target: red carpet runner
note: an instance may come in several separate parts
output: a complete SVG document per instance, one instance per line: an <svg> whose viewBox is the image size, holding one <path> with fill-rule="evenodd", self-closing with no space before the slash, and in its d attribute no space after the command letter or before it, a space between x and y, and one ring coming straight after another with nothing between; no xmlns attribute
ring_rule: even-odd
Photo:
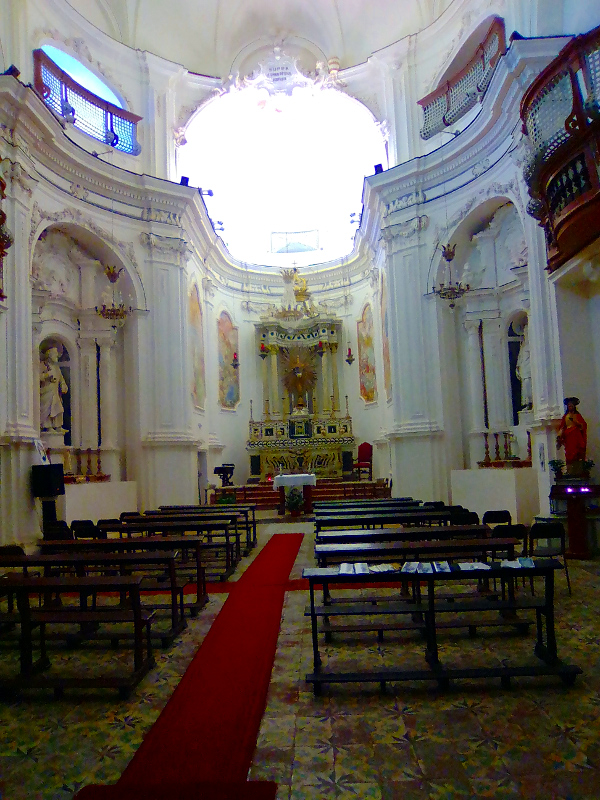
<svg viewBox="0 0 600 800"><path fill-rule="evenodd" d="M118 788L150 787L154 784L177 786L207 781L230 783L245 781L251 762L265 704L276 647L287 580L302 541L302 534L275 534L235 586L174 693L118 782Z"/></svg>

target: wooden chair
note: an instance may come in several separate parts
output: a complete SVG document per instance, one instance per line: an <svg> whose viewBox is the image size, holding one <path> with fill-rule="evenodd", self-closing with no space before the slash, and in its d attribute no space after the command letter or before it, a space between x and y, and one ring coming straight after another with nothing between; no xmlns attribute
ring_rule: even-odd
<svg viewBox="0 0 600 800"><path fill-rule="evenodd" d="M563 524L559 522L552 522L546 523L536 522L531 527L529 532L527 550L527 555L531 557L550 558L562 558L564 566L568 589L570 596L572 594L566 554L566 534ZM533 577L531 578L531 591L534 595ZM546 544L539 544L540 540L546 540Z"/></svg>
<svg viewBox="0 0 600 800"><path fill-rule="evenodd" d="M356 471L358 476L358 481L362 480L363 471L366 471L369 481L372 481L372 472L373 446L367 442L363 442L358 447L358 452L357 459L353 464L353 471Z"/></svg>
<svg viewBox="0 0 600 800"><path fill-rule="evenodd" d="M97 526L92 522L94 521L87 519L89 520L72 520L70 528L74 538L77 539L94 539L99 538L99 532Z"/></svg>
<svg viewBox="0 0 600 800"><path fill-rule="evenodd" d="M512 525L511 513L507 510L489 510L483 513L482 524L494 525L498 524L505 525Z"/></svg>

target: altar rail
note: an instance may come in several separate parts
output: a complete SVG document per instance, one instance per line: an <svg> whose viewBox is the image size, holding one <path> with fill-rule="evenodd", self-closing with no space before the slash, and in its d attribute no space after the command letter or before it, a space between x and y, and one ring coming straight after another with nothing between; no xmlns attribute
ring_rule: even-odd
<svg viewBox="0 0 600 800"><path fill-rule="evenodd" d="M387 482L377 481L370 482L366 481L352 482L325 480L318 479L317 484L313 489L313 501L326 500L361 499L391 497L391 488ZM259 509L266 509L277 508L279 504L279 493L274 491L272 482L266 483L226 487L218 487L214 489L210 498L210 503L255 503Z"/></svg>

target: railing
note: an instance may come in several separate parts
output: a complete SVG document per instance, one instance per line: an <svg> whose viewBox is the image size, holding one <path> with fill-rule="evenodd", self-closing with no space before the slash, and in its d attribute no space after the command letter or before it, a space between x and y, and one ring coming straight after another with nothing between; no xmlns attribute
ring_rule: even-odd
<svg viewBox="0 0 600 800"><path fill-rule="evenodd" d="M506 50L504 21L496 17L474 56L463 69L430 94L418 101L424 111L424 123L420 133L421 137L426 140L439 133L462 117L480 101L488 87L496 64Z"/></svg>
<svg viewBox="0 0 600 800"><path fill-rule="evenodd" d="M550 159L562 145L575 138L593 122L600 120L600 28L596 28L587 34L577 37L567 45L555 60L542 72L525 93L521 102L521 115L524 125L524 132L529 138L533 161L539 164ZM530 182L535 170L528 173Z"/></svg>
<svg viewBox="0 0 600 800"><path fill-rule="evenodd" d="M528 207L529 213L539 220L545 231L548 253L548 270L553 271L600 234L600 182L597 165L597 152L600 145L600 26L586 34L573 39L531 85L521 100L521 118L523 122L523 133L527 136L530 152L524 168L524 176L532 199Z"/></svg>
<svg viewBox="0 0 600 800"><path fill-rule="evenodd" d="M50 109L77 128L95 139L123 152L138 156L141 149L136 137L136 125L142 118L94 95L76 82L58 66L40 49L34 51L34 85L36 90Z"/></svg>

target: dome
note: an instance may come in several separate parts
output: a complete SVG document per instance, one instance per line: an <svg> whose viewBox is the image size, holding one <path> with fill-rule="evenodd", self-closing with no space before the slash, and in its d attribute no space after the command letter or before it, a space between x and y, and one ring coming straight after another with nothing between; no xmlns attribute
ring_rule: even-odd
<svg viewBox="0 0 600 800"><path fill-rule="evenodd" d="M291 43L313 56L338 57L342 69L364 62L374 52L430 25L454 0L405 0L401 3L393 3L388 0L277 0L203 0L201 5L194 0L171 0L166 14L164 0L141 0L133 5L119 0L83 0L74 7L88 21L114 39L139 50L146 50L201 74L226 78L246 49L255 50L262 44L272 49L274 44L284 44L289 53Z"/></svg>

